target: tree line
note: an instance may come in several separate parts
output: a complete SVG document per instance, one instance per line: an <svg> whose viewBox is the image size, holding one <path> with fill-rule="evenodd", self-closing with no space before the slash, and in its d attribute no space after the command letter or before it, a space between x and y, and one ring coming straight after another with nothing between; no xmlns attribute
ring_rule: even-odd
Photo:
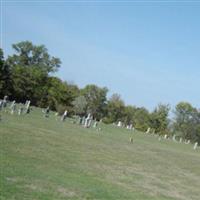
<svg viewBox="0 0 200 200"><path fill-rule="evenodd" d="M124 124L128 125L132 124L137 130L145 131L150 127L152 132L159 134L165 134L169 135L175 134L180 137L194 141L200 142L200 111L187 102L181 102L176 105L174 112L174 117L171 121L169 118L170 105L160 104L150 113L145 107L138 107L130 105L126 105L119 94L114 94L109 98L107 98L108 89L105 87L99 87L93 84L87 85L83 88L79 88L77 85L64 81L52 75L61 67L61 62L59 58L50 55L47 48L43 45L35 45L28 41L23 41L12 45L15 53L9 56L5 59L3 54L3 50L0 48L0 98L2 99L6 94L10 100L16 100L16 102L24 102L27 100L31 100L31 104L40 107L47 107L47 106L61 114L66 110L72 115L74 114L82 116L91 113L95 119L99 120L102 119L106 123L115 123L121 120Z"/></svg>

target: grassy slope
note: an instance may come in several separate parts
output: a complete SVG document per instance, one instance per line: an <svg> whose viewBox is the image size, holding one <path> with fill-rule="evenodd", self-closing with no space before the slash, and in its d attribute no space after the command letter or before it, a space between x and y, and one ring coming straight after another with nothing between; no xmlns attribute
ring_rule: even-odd
<svg viewBox="0 0 200 200"><path fill-rule="evenodd" d="M157 138L152 136L110 126L102 126L102 131L99 132L94 129L85 129L68 121L63 123L55 120L55 116L52 115L49 119L44 119L40 109L35 109L30 115L22 116L12 116L9 114L3 114L3 121L0 122L1 149L0 166L0 199L14 199L18 200L41 199L45 200L52 199L124 199L166 200L169 199L196 200L200 200L200 150L194 151L191 145L178 144L165 140L159 142ZM131 133L134 138L133 144L128 143Z"/></svg>

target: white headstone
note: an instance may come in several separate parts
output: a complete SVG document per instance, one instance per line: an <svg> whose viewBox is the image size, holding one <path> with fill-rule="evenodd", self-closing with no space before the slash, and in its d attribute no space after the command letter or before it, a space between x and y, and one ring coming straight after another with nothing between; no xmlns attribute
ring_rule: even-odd
<svg viewBox="0 0 200 200"><path fill-rule="evenodd" d="M23 107L20 107L18 110L18 115L21 115L23 111Z"/></svg>
<svg viewBox="0 0 200 200"><path fill-rule="evenodd" d="M198 142L196 142L193 147L194 150L196 150L198 146Z"/></svg>
<svg viewBox="0 0 200 200"><path fill-rule="evenodd" d="M0 111L3 107L3 102L4 101L0 100Z"/></svg>
<svg viewBox="0 0 200 200"><path fill-rule="evenodd" d="M81 124L84 125L85 123L85 117L82 117L82 119Z"/></svg>
<svg viewBox="0 0 200 200"><path fill-rule="evenodd" d="M117 125L119 127L123 126L122 125L122 122L120 120Z"/></svg>
<svg viewBox="0 0 200 200"><path fill-rule="evenodd" d="M190 140L186 140L185 143L186 144L190 144Z"/></svg>
<svg viewBox="0 0 200 200"><path fill-rule="evenodd" d="M13 101L10 107L11 111L11 114L15 114L14 113L16 109L16 106L15 101Z"/></svg>
<svg viewBox="0 0 200 200"><path fill-rule="evenodd" d="M31 101L29 100L27 100L25 104L25 113L29 113L30 111L30 105Z"/></svg>
<svg viewBox="0 0 200 200"><path fill-rule="evenodd" d="M7 106L7 102L8 96L4 96L3 103L2 107L5 108Z"/></svg>
<svg viewBox="0 0 200 200"><path fill-rule="evenodd" d="M92 117L90 113L89 113L86 119L85 118L85 122L84 126L85 128L89 128L91 125L92 121Z"/></svg>
<svg viewBox="0 0 200 200"><path fill-rule="evenodd" d="M98 123L96 120L93 125L93 128L96 128Z"/></svg>
<svg viewBox="0 0 200 200"><path fill-rule="evenodd" d="M172 141L173 140L175 143L176 141L176 135L173 135Z"/></svg>
<svg viewBox="0 0 200 200"><path fill-rule="evenodd" d="M149 131L152 129L148 128L146 132L147 134L151 132Z"/></svg>
<svg viewBox="0 0 200 200"><path fill-rule="evenodd" d="M66 109L61 118L61 121L65 121L65 120L67 116L68 111Z"/></svg>

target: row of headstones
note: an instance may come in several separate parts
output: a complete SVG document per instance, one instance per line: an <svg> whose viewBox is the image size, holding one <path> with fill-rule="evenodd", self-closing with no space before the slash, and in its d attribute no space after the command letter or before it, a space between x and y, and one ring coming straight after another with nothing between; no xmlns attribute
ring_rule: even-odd
<svg viewBox="0 0 200 200"><path fill-rule="evenodd" d="M25 114L30 112L30 105L31 101L29 100L26 101L25 104L20 103L19 106L18 110L17 108L16 101L14 101L16 100L12 101L8 109L9 109L11 114L18 113L16 114L20 115L24 113ZM4 96L4 99L2 100L0 100L0 110L7 110L9 100L8 102L8 96Z"/></svg>
<svg viewBox="0 0 200 200"><path fill-rule="evenodd" d="M178 142L176 139L176 135L173 135L172 139L175 143L176 142L182 143L183 142L183 138L180 137ZM193 148L195 150L196 150L198 146L198 142L195 142ZM185 140L184 142L185 144L189 144L192 142L189 140ZM166 135L163 137L166 139L169 137Z"/></svg>
<svg viewBox="0 0 200 200"><path fill-rule="evenodd" d="M179 141L176 140L176 135L173 135L172 140L175 142L179 142L180 143L184 142L186 144L190 144L191 142L192 141L188 140L183 141L183 138L179 138ZM195 142L193 148L195 150L196 150L198 146L198 142ZM146 132L144 133L150 134L151 132L151 128L148 128ZM162 137L165 139L170 139L170 137L166 134ZM160 135L158 139L160 142L162 138ZM155 133L154 129L152 134L156 134Z"/></svg>
<svg viewBox="0 0 200 200"><path fill-rule="evenodd" d="M120 127L125 128L130 130L134 130L134 128L132 124L124 125L126 124L123 124L120 120L117 124L117 127Z"/></svg>
<svg viewBox="0 0 200 200"><path fill-rule="evenodd" d="M81 125L86 128L90 128L91 127L96 128L98 124L99 123L95 120L93 120L93 116L89 113L87 117L83 116L84 117L79 117L78 124Z"/></svg>
<svg viewBox="0 0 200 200"><path fill-rule="evenodd" d="M13 101L12 101L9 107L10 113L13 114L17 112L19 114L17 115L25 114L30 112L30 105L31 101L27 100L25 103L25 104L20 103L19 106L18 111L17 109L17 105L15 100ZM91 114L89 113L87 117L79 117L79 121L78 123L82 125L86 128L90 128L92 124L93 120L93 118ZM4 96L4 99L2 100L0 100L0 110L2 110L8 107L8 96ZM49 106L45 109L41 111L44 113L44 118L48 118L50 113L50 109ZM65 122L64 121L66 120L68 112L66 109L63 114L61 116L61 121ZM96 128L98 123L96 120L95 120L93 124L93 127ZM58 116L58 113L55 113L56 116Z"/></svg>
<svg viewBox="0 0 200 200"><path fill-rule="evenodd" d="M180 143L184 142L185 144L189 144L192 142L189 140L184 140L183 142L183 138L179 138L179 141L176 140L176 135L173 135L172 140L175 142L179 142ZM196 150L198 146L198 142L194 143L193 149ZM165 139L170 139L170 138L166 133L163 137ZM151 129L149 127L146 132L147 133L151 133ZM158 140L160 141L162 137L160 136L159 136ZM155 132L156 131L153 131L153 135Z"/></svg>
<svg viewBox="0 0 200 200"><path fill-rule="evenodd" d="M47 108L42 110L43 114L44 112L44 117L47 118L48 118L50 113L50 110L49 105ZM66 120L68 112L66 109L63 114L61 116L60 120L64 122ZM55 116L58 116L58 114L56 111Z"/></svg>
<svg viewBox="0 0 200 200"><path fill-rule="evenodd" d="M155 130L152 131L151 128L148 128L145 133L147 134L151 134L155 136L157 136L159 135L155 134ZM176 142L182 143L183 142L183 138L179 138L179 141L176 140L176 135L173 135L172 139L175 143ZM198 146L198 142L195 142L193 148L195 150L196 150ZM165 134L163 137L165 139L170 139L168 135ZM184 143L186 144L190 144L190 140L185 140ZM118 127L122 127L121 121L120 123L118 123L117 127L118 125ZM133 142L133 138L131 137L130 136L130 140L131 144ZM159 136L158 138L158 139L160 142L162 137L160 136Z"/></svg>
<svg viewBox="0 0 200 200"><path fill-rule="evenodd" d="M93 118L91 114L89 113L87 117L83 116L84 117L79 117L78 122L79 125L81 125L86 128L90 128L92 124L93 120ZM49 117L50 110L48 106L44 111L43 109L44 117ZM61 117L61 121L65 122L64 121L66 120L68 112L66 109L65 111ZM96 128L98 123L96 120L94 120L93 127ZM55 113L56 116L58 116L58 113Z"/></svg>

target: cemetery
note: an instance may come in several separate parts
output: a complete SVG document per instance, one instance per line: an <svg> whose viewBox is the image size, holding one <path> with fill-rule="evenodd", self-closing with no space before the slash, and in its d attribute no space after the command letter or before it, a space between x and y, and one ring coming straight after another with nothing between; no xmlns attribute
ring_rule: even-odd
<svg viewBox="0 0 200 200"><path fill-rule="evenodd" d="M200 80L199 41L200 0L189 1L185 0L129 0L125 1L117 0L62 0L58 1L46 0L1 0L0 5L0 149L0 200L200 200L200 99L199 90Z"/></svg>
<svg viewBox="0 0 200 200"><path fill-rule="evenodd" d="M16 104L15 101L3 101L4 105L1 109L0 113L1 117L0 125L1 145L1 158L0 167L3 172L0 176L1 182L0 192L4 200L14 198L19 199L139 199L143 200L150 199L166 200L179 199L188 199L199 200L200 170L199 171L200 162L200 149L197 142L191 145L189 140L184 142L182 138L159 136L150 132L150 128L145 132L141 132L135 129L130 125L122 127L122 123L116 123L116 125L107 125L101 122L94 121L90 112L87 116L79 117L67 117L67 110L61 115L49 110L49 108L42 109L32 106L30 100L23 104ZM190 185L185 185L185 182L190 182Z"/></svg>

